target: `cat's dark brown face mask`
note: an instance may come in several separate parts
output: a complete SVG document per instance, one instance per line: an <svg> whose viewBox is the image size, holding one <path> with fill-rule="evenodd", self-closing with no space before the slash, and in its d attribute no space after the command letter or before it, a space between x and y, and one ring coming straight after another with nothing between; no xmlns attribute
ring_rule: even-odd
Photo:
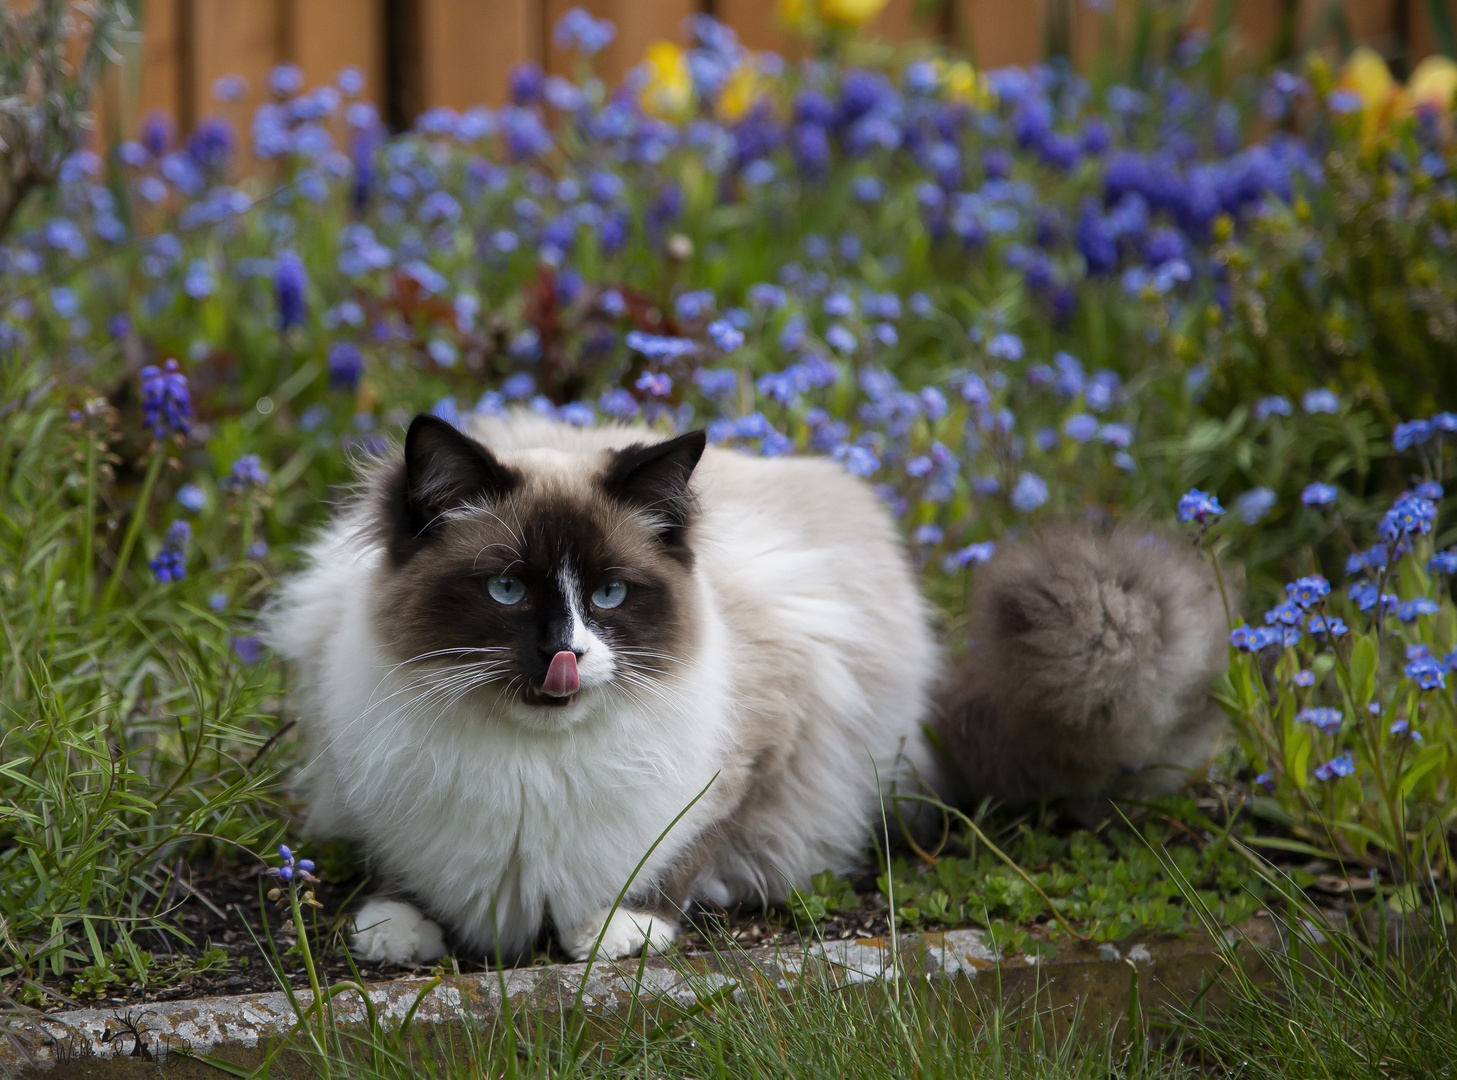
<svg viewBox="0 0 1457 1080"><path fill-rule="evenodd" d="M415 418L377 510L377 531L387 553L376 623L395 660L418 679L424 707L460 704L534 727L558 729L582 720L613 701L659 692L654 682L681 676L694 648L692 528L697 506L688 482L706 444L702 431L592 457L534 450L499 456L436 417Z"/></svg>

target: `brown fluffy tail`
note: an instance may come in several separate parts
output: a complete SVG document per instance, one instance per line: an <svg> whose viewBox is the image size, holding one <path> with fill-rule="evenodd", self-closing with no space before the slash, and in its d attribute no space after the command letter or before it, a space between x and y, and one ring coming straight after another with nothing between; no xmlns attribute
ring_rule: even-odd
<svg viewBox="0 0 1457 1080"><path fill-rule="evenodd" d="M1128 527L1103 535L1065 525L1028 542L1008 545L975 573L968 625L969 649L952 661L939 692L933 729L952 762L961 800L993 796L1016 804L1059 798L1084 806L1111 794L1148 795L1177 789L1211 752L1224 720L1208 694L1210 682L1227 665L1226 616L1209 560L1184 542Z"/></svg>

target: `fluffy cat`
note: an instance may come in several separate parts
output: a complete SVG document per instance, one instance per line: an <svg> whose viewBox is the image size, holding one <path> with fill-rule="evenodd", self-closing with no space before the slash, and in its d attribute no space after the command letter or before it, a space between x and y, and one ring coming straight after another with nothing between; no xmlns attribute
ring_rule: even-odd
<svg viewBox="0 0 1457 1080"><path fill-rule="evenodd" d="M621 956L673 940L677 911L692 900L773 902L824 869L845 873L858 865L880 815L881 792L935 766L920 732L939 664L915 581L890 520L867 486L824 459L760 459L708 446L701 431L666 440L643 428L575 429L524 413L471 421L468 435L433 417L416 417L400 450L366 475L359 496L308 549L308 567L283 585L266 617L271 645L294 665L310 747L310 830L356 838L397 895L370 900L356 918L355 949L366 958L421 962L442 954L448 935L472 952L516 956L534 941L548 914L566 951L583 958L601 933L603 954ZM607 912L643 857L647 859L616 915ZM700 792L705 792L651 852L654 842Z"/></svg>
<svg viewBox="0 0 1457 1080"><path fill-rule="evenodd" d="M1145 796L1173 791L1206 761L1225 721L1208 693L1211 681L1227 664L1226 614L1210 564L1186 543L1127 526L1106 534L1063 524L1026 543L1007 545L974 573L967 632L971 645L951 664L938 693L933 731L957 768L961 800L993 796L1015 804L1060 797L1079 818L1096 818L1109 795Z"/></svg>

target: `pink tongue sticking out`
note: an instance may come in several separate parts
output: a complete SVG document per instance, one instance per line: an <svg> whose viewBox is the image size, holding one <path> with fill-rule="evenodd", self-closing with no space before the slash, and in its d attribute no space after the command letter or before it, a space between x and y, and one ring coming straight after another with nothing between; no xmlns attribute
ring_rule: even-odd
<svg viewBox="0 0 1457 1080"><path fill-rule="evenodd" d="M564 650L556 653L551 662L540 691L543 695L557 698L566 697L576 693L580 686L576 657L573 652Z"/></svg>

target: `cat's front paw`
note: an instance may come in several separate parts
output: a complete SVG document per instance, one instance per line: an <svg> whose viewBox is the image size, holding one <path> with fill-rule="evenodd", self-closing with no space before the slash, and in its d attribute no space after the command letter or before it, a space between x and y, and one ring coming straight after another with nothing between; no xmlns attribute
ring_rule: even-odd
<svg viewBox="0 0 1457 1080"><path fill-rule="evenodd" d="M561 934L561 944L575 960L585 960L590 955L600 933L602 941L597 954L605 958L620 958L633 955L645 946L652 952L662 952L677 936L677 927L662 916L619 908L614 911L605 910Z"/></svg>
<svg viewBox="0 0 1457 1080"><path fill-rule="evenodd" d="M350 938L350 950L359 958L373 962L386 961L399 964L418 963L438 958L446 952L441 928L411 905L399 900L374 898L367 901L354 918L355 931Z"/></svg>

